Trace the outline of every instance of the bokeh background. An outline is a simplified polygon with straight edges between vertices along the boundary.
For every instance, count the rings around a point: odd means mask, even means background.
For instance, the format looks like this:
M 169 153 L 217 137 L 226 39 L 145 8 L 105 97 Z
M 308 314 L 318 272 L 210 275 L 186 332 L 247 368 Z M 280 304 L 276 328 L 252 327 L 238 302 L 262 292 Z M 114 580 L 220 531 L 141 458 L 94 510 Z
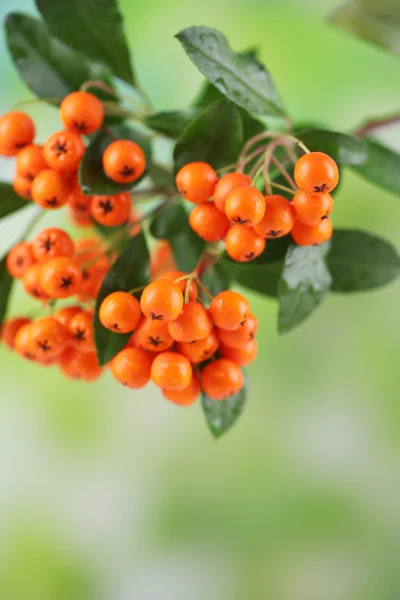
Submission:
M 350 296 L 330 296 L 309 321 L 287 336 L 278 338 L 275 322 L 277 307 L 273 301 L 250 294 L 253 310 L 260 317 L 260 356 L 249 369 L 251 392 L 244 415 L 232 431 L 216 443 L 211 438 L 198 405 L 183 410 L 167 403 L 155 388 L 132 392 L 116 385 L 108 375 L 92 386 L 63 380 L 57 371 L 23 363 L 4 349 L 0 350 L 0 599 L 11 600 L 393 600 L 400 597 L 400 503 L 399 282 L 374 292 Z M 399 109 L 400 62 L 391 55 L 332 29 L 324 19 L 341 2 L 336 0 L 204 0 L 195 3 L 184 0 L 152 0 L 142 3 L 120 0 L 139 76 L 158 109 L 182 108 L 193 96 L 202 78 L 172 36 L 185 26 L 206 24 L 224 30 L 236 50 L 257 44 L 294 119 L 307 122 L 311 120 L 339 130 L 350 130 L 366 118 Z M 400 201 L 345 171 L 333 218 L 335 226 L 362 227 L 399 244 Z M 31 95 L 11 65 L 1 33 L 0 48 L 1 114 Z M 18 237 L 27 215 L 16 215 L 1 223 L 0 245 L 2 252 Z M 56 111 L 48 107 L 31 107 L 42 139 L 59 125 Z M 32 0 L 1 0 L 0 17 L 12 9 L 36 13 Z M 400 149 L 400 128 L 385 133 L 383 140 Z M 11 179 L 12 165 L 3 158 L 0 167 L 2 179 Z M 25 308 L 25 301 L 14 295 L 15 311 Z M 63 216 L 50 216 L 49 221 L 63 223 Z

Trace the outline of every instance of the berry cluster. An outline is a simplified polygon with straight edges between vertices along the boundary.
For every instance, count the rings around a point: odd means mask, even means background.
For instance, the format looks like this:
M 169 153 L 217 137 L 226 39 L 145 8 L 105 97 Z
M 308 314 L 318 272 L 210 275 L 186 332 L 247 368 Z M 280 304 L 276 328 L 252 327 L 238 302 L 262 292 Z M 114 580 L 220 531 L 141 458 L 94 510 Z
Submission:
M 197 205 L 190 213 L 189 222 L 193 230 L 203 239 L 208 242 L 218 242 L 224 239 L 226 251 L 233 260 L 243 262 L 254 260 L 264 251 L 267 239 L 276 239 L 290 233 L 295 243 L 301 245 L 319 244 L 328 240 L 332 234 L 332 224 L 329 216 L 333 206 L 333 200 L 329 193 L 336 187 L 339 177 L 337 165 L 328 155 L 318 152 L 310 152 L 301 157 L 295 165 L 294 177 L 299 190 L 293 191 L 294 196 L 291 202 L 282 195 L 272 194 L 263 195 L 252 183 L 250 176 L 241 172 L 234 172 L 223 175 L 219 180 L 217 173 L 209 164 L 202 162 L 194 162 L 187 164 L 180 169 L 176 177 L 176 185 L 178 190 L 185 199 Z
M 0 117 L 0 156 L 16 156 L 16 174 L 13 181 L 13 187 L 17 194 L 26 199 L 31 200 L 44 209 L 53 210 L 67 204 L 73 221 L 80 226 L 90 226 L 93 220 L 107 227 L 117 226 L 125 223 L 131 218 L 132 206 L 131 196 L 127 193 L 120 193 L 113 196 L 84 196 L 77 180 L 77 171 L 85 151 L 85 143 L 83 137 L 92 134 L 102 126 L 104 118 L 104 104 L 94 95 L 88 92 L 78 91 L 66 96 L 60 106 L 60 117 L 65 129 L 52 134 L 42 146 L 33 143 L 35 136 L 35 127 L 31 118 L 23 112 L 13 111 Z M 129 140 L 113 140 L 105 150 L 102 159 L 105 174 L 113 181 L 120 183 L 130 183 L 140 178 L 145 171 L 146 161 L 143 151 L 138 144 Z

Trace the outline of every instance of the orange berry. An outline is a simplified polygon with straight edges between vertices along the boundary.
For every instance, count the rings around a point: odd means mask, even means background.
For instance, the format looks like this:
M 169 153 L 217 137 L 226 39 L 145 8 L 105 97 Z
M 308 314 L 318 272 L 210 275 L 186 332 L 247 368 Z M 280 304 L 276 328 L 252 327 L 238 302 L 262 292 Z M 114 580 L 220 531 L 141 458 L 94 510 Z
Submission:
M 223 345 L 232 348 L 240 349 L 250 341 L 253 340 L 258 328 L 258 322 L 256 317 L 251 313 L 244 324 L 234 331 L 229 331 L 222 329 L 218 329 L 218 336 Z
M 32 198 L 34 202 L 43 208 L 51 210 L 56 209 L 65 204 L 68 200 L 71 189 L 69 183 L 61 174 L 54 170 L 50 169 L 45 169 L 36 176 L 32 184 L 31 191 Z
M 70 236 L 63 230 L 56 228 L 49 228 L 41 231 L 35 238 L 32 244 L 32 248 L 35 259 L 39 262 L 43 262 L 51 258 L 64 256 L 71 257 L 74 252 L 74 244 Z
M 225 175 L 219 180 L 215 188 L 213 198 L 215 205 L 219 211 L 225 214 L 225 206 L 227 198 L 232 191 L 239 187 L 250 186 L 252 181 L 250 177 L 244 173 L 234 172 Z
M 168 279 L 174 282 L 187 274 L 183 272 L 176 270 L 171 270 L 169 271 L 163 272 L 159 278 L 164 279 Z M 197 296 L 197 287 L 195 281 L 192 280 L 190 284 L 189 299 L 191 301 L 195 301 Z M 184 279 L 176 283 L 181 290 L 184 295 L 185 293 L 188 279 Z
M 143 291 L 140 302 L 141 309 L 144 315 L 154 320 L 172 321 L 180 315 L 183 307 L 183 295 L 179 286 L 168 279 L 161 278 L 149 284 Z
M 186 357 L 178 353 L 168 351 L 158 354 L 154 359 L 151 368 L 151 380 L 158 386 L 167 390 L 183 390 L 190 384 L 192 377 L 192 368 L 190 363 Z
M 215 296 L 210 305 L 210 310 L 212 321 L 218 328 L 233 331 L 237 329 L 245 323 L 250 313 L 250 307 L 249 303 L 242 295 L 230 290 L 226 290 Z
M 138 324 L 141 316 L 141 311 L 139 301 L 129 293 L 121 291 L 117 291 L 107 296 L 100 305 L 99 314 L 100 321 L 104 327 L 118 333 L 128 333 L 133 331 Z
M 190 383 L 187 387 L 182 390 L 174 390 L 162 389 L 162 393 L 165 398 L 171 402 L 178 405 L 183 406 L 189 406 L 193 404 L 197 399 L 200 393 L 201 389 L 200 383 L 197 377 L 194 374 Z
M 205 361 L 211 358 L 219 348 L 219 338 L 214 328 L 208 336 L 203 339 L 192 341 L 194 342 L 181 342 L 177 344 L 177 350 L 187 358 L 193 364 L 197 364 Z
M 68 199 L 69 206 L 75 211 L 90 214 L 90 207 L 92 199 L 91 196 L 84 195 L 77 181 L 75 181 Z
M 264 251 L 266 243 L 264 238 L 258 235 L 253 228 L 248 227 L 244 227 L 241 225 L 233 225 L 228 232 L 225 240 L 226 250 L 229 256 L 234 260 L 240 262 L 247 262 L 255 259 Z
M 206 338 L 211 332 L 213 325 L 207 309 L 203 305 L 198 302 L 191 302 L 184 304 L 180 314 L 175 320 L 168 322 L 168 329 L 170 334 L 173 339 L 179 342 L 190 342 Z
M 71 321 L 74 316 L 83 311 L 80 306 L 69 306 L 61 309 L 54 315 L 55 319 L 68 329 Z
M 158 353 L 166 351 L 174 344 L 174 340 L 171 336 L 168 329 L 168 323 L 164 321 L 154 320 L 150 318 L 144 317 L 140 323 L 136 331 L 136 341 L 139 346 L 145 350 Z
M 200 204 L 209 200 L 212 196 L 218 180 L 218 177 L 214 169 L 208 163 L 202 162 L 191 162 L 182 167 L 178 172 L 176 176 L 176 186 L 180 194 L 187 200 L 196 204 Z
M 37 263 L 29 268 L 24 275 L 22 281 L 25 292 L 29 295 L 36 299 L 41 300 L 48 300 L 50 297 L 45 291 L 42 287 L 40 280 L 42 265 Z
M 129 193 L 124 192 L 111 196 L 94 196 L 91 203 L 90 212 L 95 221 L 105 226 L 110 227 L 124 224 L 128 221 L 130 217 L 132 201 Z
M 27 323 L 20 328 L 17 332 L 15 336 L 14 343 L 14 348 L 17 354 L 29 360 L 36 360 L 35 350 L 34 349 L 31 336 L 32 330 L 32 323 Z
M 5 156 L 16 156 L 20 150 L 26 146 L 32 143 L 35 136 L 35 127 L 31 118 L 23 112 L 15 111 L 11 111 L 0 117 L 0 153 Z
M 150 356 L 144 351 L 137 348 L 130 347 L 124 349 L 116 355 L 111 364 L 111 371 L 116 380 L 128 387 L 133 388 L 142 388 L 147 384 L 150 378 L 151 362 L 152 362 Z
M 17 176 L 24 177 L 32 182 L 36 176 L 43 170 L 48 168 L 45 159 L 44 160 L 43 146 L 31 144 L 22 149 L 18 154 L 16 160 L 16 170 Z
M 216 242 L 224 238 L 229 228 L 229 221 L 225 214 L 222 214 L 215 206 L 213 202 L 206 202 L 195 207 L 191 212 L 189 218 L 189 223 L 192 229 L 196 232 L 198 236 L 208 242 Z
M 86 311 L 81 310 L 72 317 L 69 322 L 68 329 L 69 334 L 75 348 L 82 352 L 91 352 L 95 350 L 93 320 L 93 315 Z
M 243 386 L 244 382 L 243 374 L 239 366 L 231 360 L 223 358 L 211 362 L 206 365 L 202 372 L 202 388 L 207 396 L 214 400 L 223 400 L 239 392 Z
M 152 279 L 159 277 L 165 272 L 176 269 L 176 266 L 171 246 L 168 241 L 161 241 L 158 245 L 157 244 L 151 253 L 151 257 L 150 272 Z
M 324 153 L 320 152 L 311 152 L 302 156 L 296 163 L 294 171 L 294 178 L 299 189 L 307 193 L 315 193 L 330 192 L 337 186 L 339 179 L 339 171 L 336 163 L 331 157 Z
M 69 341 L 67 329 L 53 317 L 42 317 L 31 324 L 31 340 L 36 358 L 39 360 L 43 360 L 50 359 L 59 355 L 66 347 Z
M 100 255 L 106 250 L 106 246 L 101 238 L 94 237 L 89 238 L 84 238 L 76 240 L 75 245 L 75 257 L 78 264 L 82 264 L 90 261 Z
M 9 348 L 13 349 L 15 344 L 15 339 L 18 332 L 24 325 L 31 323 L 31 319 L 23 317 L 14 317 L 4 322 L 1 329 L 1 339 Z
M 239 348 L 234 348 L 221 344 L 220 349 L 221 356 L 225 358 L 229 359 L 233 361 L 240 366 L 245 366 L 249 364 L 254 361 L 257 355 L 258 351 L 258 344 L 256 340 L 252 339 L 243 345 Z
M 109 145 L 103 153 L 102 162 L 105 173 L 111 179 L 119 183 L 128 183 L 138 180 L 143 174 L 146 167 L 146 160 L 144 152 L 138 144 L 130 140 L 116 140 Z
M 84 228 L 88 228 L 93 226 L 93 220 L 90 213 L 89 209 L 85 210 L 81 210 L 72 208 L 73 207 L 69 207 L 69 216 L 71 223 L 77 227 Z
M 108 272 L 108 268 L 105 268 L 100 265 L 95 264 L 82 269 L 82 282 L 77 297 L 84 301 L 90 299 L 96 299 L 99 292 L 105 276 Z
M 22 278 L 30 267 L 34 265 L 36 261 L 31 243 L 27 242 L 20 242 L 8 252 L 6 260 L 6 267 L 10 275 L 14 278 Z
M 328 217 L 332 210 L 334 202 L 332 197 L 329 193 L 313 194 L 308 194 L 302 191 L 298 191 L 293 198 L 293 204 L 296 220 L 308 226 L 312 227 L 318 225 L 320 221 Z
M 331 220 L 328 218 L 323 220 L 317 225 L 313 227 L 309 227 L 297 221 L 296 221 L 291 233 L 291 235 L 295 243 L 301 246 L 311 245 L 324 243 L 331 238 L 333 229 Z
M 85 150 L 85 146 L 81 137 L 76 133 L 67 130 L 54 133 L 47 140 L 44 145 L 44 157 L 46 162 L 49 167 L 59 172 L 68 173 L 76 171 L 83 156 Z
M 43 290 L 52 298 L 67 298 L 72 296 L 79 291 L 82 280 L 82 273 L 81 268 L 77 265 L 75 261 L 68 257 L 59 257 L 50 259 L 41 266 L 40 281 Z
M 273 239 L 281 237 L 288 234 L 291 230 L 294 224 L 294 211 L 291 203 L 285 198 L 282 196 L 273 194 L 265 197 L 266 205 L 265 203 L 266 208 L 264 217 L 254 228 L 257 234 L 265 238 Z
M 248 227 L 252 227 L 261 221 L 264 216 L 265 210 L 265 198 L 259 190 L 253 186 L 242 186 L 233 190 L 227 197 L 225 207 L 226 214 L 229 220 L 235 223 Z
M 60 114 L 61 120 L 66 129 L 82 135 L 88 135 L 96 131 L 102 125 L 104 117 L 104 110 L 102 102 L 94 95 L 88 92 L 80 91 L 69 93 L 62 101 L 60 107 Z
M 71 347 L 66 349 L 60 357 L 60 366 L 63 374 L 70 378 L 91 382 L 99 378 L 103 370 L 100 366 L 95 352 L 81 352 L 74 348 Z
M 24 177 L 18 175 L 13 178 L 12 185 L 14 190 L 17 195 L 27 200 L 32 200 L 31 190 L 32 186 L 32 182 L 28 179 Z

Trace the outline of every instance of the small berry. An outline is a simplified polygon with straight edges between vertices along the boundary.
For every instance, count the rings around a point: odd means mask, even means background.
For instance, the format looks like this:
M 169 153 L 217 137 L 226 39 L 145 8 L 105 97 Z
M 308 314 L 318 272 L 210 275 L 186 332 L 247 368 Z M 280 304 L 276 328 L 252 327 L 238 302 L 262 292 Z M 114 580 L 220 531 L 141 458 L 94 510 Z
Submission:
M 237 293 L 237 292 L 226 290 L 215 296 L 210 305 L 210 310 L 212 321 L 218 328 L 233 331 L 237 329 L 245 323 L 250 313 L 250 307 L 249 303 L 242 295 Z
M 69 320 L 68 331 L 74 347 L 81 352 L 91 352 L 95 350 L 93 320 L 93 315 L 85 311 L 80 311 Z
M 36 360 L 36 357 L 34 347 L 32 343 L 31 332 L 32 334 L 32 323 L 27 323 L 20 328 L 16 334 L 14 341 L 14 349 L 16 353 L 28 360 Z
M 320 221 L 326 219 L 330 214 L 333 208 L 334 201 L 331 195 L 327 193 L 315 194 L 307 194 L 302 191 L 298 191 L 293 198 L 293 205 L 297 221 L 312 227 L 318 225 Z
M 29 268 L 34 265 L 36 261 L 33 249 L 32 244 L 28 242 L 20 242 L 8 252 L 6 260 L 6 268 L 11 276 L 18 279 L 23 277 Z
M 253 186 L 242 186 L 233 190 L 227 197 L 225 207 L 226 214 L 229 220 L 235 223 L 248 227 L 253 227 L 263 219 L 265 211 L 265 199 L 263 195 L 258 189 Z
M 31 193 L 33 201 L 40 206 L 45 209 L 53 210 L 58 208 L 65 204 L 68 200 L 71 189 L 68 181 L 66 181 L 60 173 L 52 169 L 45 169 L 36 176 L 32 184 Z
M 228 232 L 225 241 L 227 254 L 234 260 L 240 262 L 247 262 L 255 259 L 264 251 L 266 243 L 264 238 L 258 235 L 253 228 L 248 227 L 244 227 L 240 225 L 233 225 Z
M 187 387 L 182 390 L 174 390 L 162 389 L 162 393 L 165 398 L 171 402 L 180 406 L 189 406 L 193 404 L 197 399 L 200 393 L 201 389 L 200 383 L 197 377 L 194 374 L 190 383 Z
M 179 342 L 191 342 L 206 338 L 211 332 L 213 325 L 207 309 L 203 305 L 198 302 L 191 302 L 184 304 L 180 314 L 175 320 L 168 322 L 168 329 L 170 334 L 173 339 Z
M 231 360 L 223 358 L 211 362 L 206 365 L 202 372 L 202 386 L 206 395 L 215 400 L 223 400 L 239 392 L 243 386 L 244 382 L 243 374 L 239 366 Z
M 16 156 L 20 150 L 32 143 L 35 136 L 35 127 L 31 118 L 23 112 L 15 111 L 11 111 L 0 117 L 0 154 L 7 156 Z
M 104 110 L 103 103 L 94 95 L 88 92 L 80 91 L 76 91 L 67 95 L 61 103 L 60 108 L 60 114 L 61 120 L 66 129 L 81 135 L 88 135 L 96 131 L 102 125 L 104 117 Z
M 250 177 L 244 173 L 234 172 L 225 175 L 219 180 L 215 188 L 213 196 L 214 203 L 219 211 L 225 214 L 225 206 L 226 200 L 230 193 L 239 187 L 246 186 L 250 186 L 252 181 Z
M 301 246 L 320 244 L 326 242 L 331 238 L 333 229 L 331 220 L 328 218 L 323 220 L 317 225 L 313 227 L 309 227 L 297 221 L 296 221 L 291 233 L 291 235 L 295 243 Z
M 178 353 L 168 351 L 157 355 L 154 359 L 151 368 L 151 379 L 157 386 L 167 390 L 183 390 L 190 384 L 192 377 L 192 368 L 190 363 L 186 357 Z
M 191 212 L 189 218 L 189 223 L 192 229 L 196 232 L 198 236 L 208 242 L 216 242 L 222 240 L 225 236 L 229 228 L 229 221 L 225 214 L 222 214 L 216 207 L 213 202 L 205 202 L 195 207 Z
M 240 349 L 247 343 L 252 340 L 253 340 L 258 328 L 258 322 L 256 317 L 251 313 L 244 324 L 234 331 L 229 331 L 221 329 L 218 329 L 218 337 L 223 345 L 232 348 Z
M 94 220 L 107 227 L 111 227 L 126 224 L 130 217 L 132 202 L 130 195 L 126 191 L 112 196 L 93 196 L 90 208 L 90 213 Z
M 101 375 L 103 370 L 98 363 L 96 352 L 81 352 L 75 348 L 69 347 L 63 353 L 60 357 L 60 366 L 63 374 L 70 378 L 91 382 L 97 380 Z
M 214 190 L 218 180 L 218 177 L 214 169 L 208 163 L 202 162 L 193 162 L 187 164 L 180 169 L 176 176 L 176 186 L 180 194 L 187 200 L 196 204 L 200 204 L 207 201 L 213 196 Z
M 111 371 L 116 380 L 128 387 L 133 388 L 142 388 L 147 384 L 150 378 L 151 363 L 151 359 L 145 351 L 135 348 L 130 347 L 124 349 L 116 355 L 111 364 Z
M 12 185 L 14 190 L 17 195 L 24 199 L 28 200 L 32 200 L 31 190 L 32 186 L 32 182 L 24 177 L 16 175 L 13 180 Z
M 100 305 L 99 314 L 100 321 L 104 327 L 117 333 L 131 333 L 137 326 L 141 316 L 141 311 L 139 301 L 129 293 L 121 291 L 117 291 L 107 296 Z
M 158 353 L 166 351 L 173 345 L 175 340 L 170 335 L 167 322 L 144 317 L 140 323 L 136 331 L 136 341 L 139 346 L 145 350 Z
M 215 354 L 219 347 L 219 338 L 214 328 L 208 336 L 203 339 L 190 342 L 181 342 L 177 344 L 177 350 L 187 358 L 193 364 L 197 364 L 210 359 Z
M 167 279 L 161 278 L 149 284 L 144 290 L 141 297 L 140 303 L 143 314 L 153 320 L 158 320 L 171 321 L 177 318 L 181 313 L 183 306 L 183 295 L 179 286 Z
M 38 300 L 48 300 L 50 297 L 45 291 L 42 287 L 40 280 L 41 273 L 42 269 L 42 264 L 36 263 L 29 268 L 24 275 L 22 281 L 25 292 L 29 295 Z
M 15 344 L 15 339 L 18 332 L 24 325 L 31 323 L 31 319 L 23 317 L 15 317 L 5 321 L 1 329 L 1 338 L 2 342 L 6 344 L 9 348 L 13 349 Z
M 229 359 L 233 361 L 240 366 L 245 366 L 249 364 L 254 361 L 257 355 L 258 351 L 258 344 L 256 340 L 252 339 L 243 345 L 239 348 L 234 348 L 221 344 L 220 349 L 221 356 L 225 358 Z
M 290 202 L 282 196 L 273 194 L 265 197 L 266 205 L 265 214 L 263 218 L 254 228 L 255 232 L 262 237 L 270 239 L 275 239 L 288 234 L 291 230 L 294 224 L 294 211 Z
M 51 258 L 41 266 L 40 281 L 43 290 L 52 298 L 67 298 L 76 294 L 79 290 L 82 279 L 82 273 L 81 268 L 77 265 L 75 261 L 68 257 Z
M 63 173 L 68 173 L 76 171 L 83 156 L 85 150 L 85 146 L 80 135 L 68 130 L 57 132 L 50 136 L 44 145 L 44 157 L 47 164 L 50 168 Z
M 83 311 L 80 306 L 69 306 L 61 309 L 53 316 L 58 321 L 65 327 L 68 329 L 71 321 L 74 316 Z
M 65 327 L 54 318 L 52 317 L 42 317 L 31 324 L 31 342 L 33 346 L 35 355 L 38 360 L 44 359 L 44 360 L 53 358 L 61 354 L 68 344 L 68 333 Z
M 130 140 L 116 140 L 109 145 L 104 152 L 102 159 L 103 167 L 106 174 L 110 179 L 119 183 L 130 183 L 140 178 L 144 173 L 146 166 L 146 160 L 144 152 L 138 144 Z
M 16 160 L 16 175 L 31 181 L 43 170 L 48 168 L 45 159 L 44 160 L 43 146 L 31 144 L 22 149 L 18 154 Z
M 68 203 L 71 208 L 75 211 L 88 214 L 90 215 L 90 208 L 92 197 L 90 196 L 84 195 L 79 184 L 76 180 L 73 185 L 68 199 Z
M 331 157 L 324 153 L 320 152 L 311 152 L 302 156 L 296 163 L 294 171 L 294 178 L 299 189 L 307 193 L 317 193 L 330 192 L 337 186 L 339 179 L 339 171 L 336 163 Z
M 71 257 L 74 252 L 74 244 L 70 236 L 63 230 L 56 228 L 48 228 L 40 232 L 35 238 L 32 244 L 32 248 L 34 256 L 37 262 L 43 262 L 51 258 L 61 257 L 64 256 Z
M 159 279 L 168 279 L 174 282 L 187 274 L 183 272 L 176 270 L 172 270 L 163 272 Z M 189 297 L 189 301 L 195 301 L 197 296 L 197 287 L 195 281 L 192 280 L 190 284 Z M 176 283 L 181 290 L 184 295 L 185 293 L 188 280 L 189 279 L 182 279 Z

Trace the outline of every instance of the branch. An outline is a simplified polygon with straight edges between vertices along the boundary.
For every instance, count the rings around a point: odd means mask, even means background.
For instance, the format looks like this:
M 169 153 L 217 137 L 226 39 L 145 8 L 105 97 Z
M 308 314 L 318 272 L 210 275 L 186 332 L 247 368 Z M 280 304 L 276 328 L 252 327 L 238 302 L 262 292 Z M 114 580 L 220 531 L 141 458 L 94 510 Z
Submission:
M 391 115 L 380 118 L 372 119 L 368 121 L 353 132 L 356 136 L 360 137 L 364 137 L 376 129 L 387 127 L 392 126 L 390 125 L 400 124 L 400 113 L 396 113 Z

